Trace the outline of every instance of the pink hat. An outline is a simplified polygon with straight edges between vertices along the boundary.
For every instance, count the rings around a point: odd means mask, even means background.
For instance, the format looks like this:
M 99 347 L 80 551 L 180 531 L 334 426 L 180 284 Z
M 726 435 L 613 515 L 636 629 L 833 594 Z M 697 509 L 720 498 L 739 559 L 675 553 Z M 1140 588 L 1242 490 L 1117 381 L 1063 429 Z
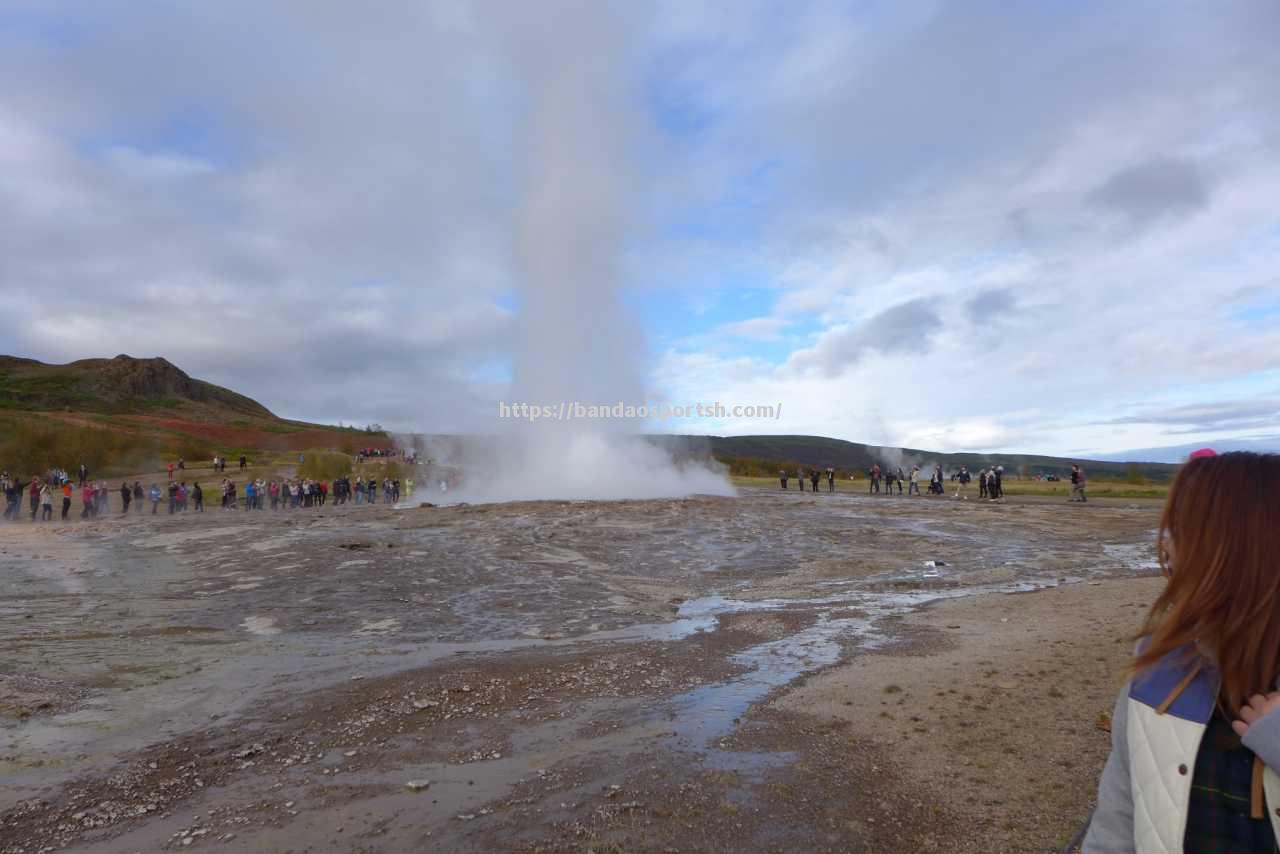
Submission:
M 1203 458 L 1217 457 L 1217 453 L 1214 449 L 1206 447 L 1195 450 L 1189 455 L 1188 460 L 1193 460 Z

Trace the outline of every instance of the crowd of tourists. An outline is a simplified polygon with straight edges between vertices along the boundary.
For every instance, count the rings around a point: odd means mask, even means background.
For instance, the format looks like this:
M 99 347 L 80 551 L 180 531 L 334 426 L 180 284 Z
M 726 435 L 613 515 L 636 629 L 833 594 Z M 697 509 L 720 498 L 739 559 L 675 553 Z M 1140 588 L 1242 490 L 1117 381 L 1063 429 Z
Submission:
M 361 448 L 356 453 L 356 461 L 361 462 L 373 458 L 386 458 L 403 457 L 404 459 L 412 461 L 415 453 L 411 450 L 404 450 L 397 448 Z
M 891 467 L 875 463 L 867 470 L 869 495 L 921 495 L 922 470 L 920 465 L 913 465 L 908 475 L 901 466 Z M 991 465 L 980 470 L 977 475 L 979 501 L 1003 502 L 1005 495 L 1003 487 L 1005 469 L 1000 465 Z M 824 470 L 813 468 L 807 471 L 802 467 L 794 473 L 800 491 L 804 492 L 807 479 L 813 492 L 820 492 L 820 484 L 825 478 L 829 494 L 836 491 L 836 474 L 834 468 L 829 467 Z M 974 476 L 966 466 L 962 466 L 948 477 L 955 487 L 953 497 L 957 500 L 967 500 Z M 1071 476 L 1071 501 L 1085 502 L 1086 475 L 1079 465 L 1073 465 Z M 934 465 L 929 476 L 928 494 L 941 496 L 947 493 L 947 479 L 941 465 Z M 783 468 L 778 474 L 782 490 L 786 490 L 794 474 Z
M 263 510 L 269 506 L 271 510 L 326 506 L 331 500 L 336 505 L 350 503 L 361 504 L 377 504 L 380 496 L 383 503 L 394 504 L 400 501 L 402 486 L 400 478 L 366 479 L 358 475 L 353 482 L 350 477 L 345 476 L 332 480 L 315 480 L 308 478 L 276 481 L 259 479 L 246 481 L 243 488 L 243 503 L 236 482 L 224 478 L 221 484 L 222 509 L 237 509 L 242 503 L 245 510 Z M 406 498 L 413 493 L 413 480 L 405 479 L 404 486 Z
M 79 492 L 80 519 L 89 519 L 108 513 L 114 503 L 120 515 L 147 512 L 158 514 L 163 506 L 168 514 L 205 511 L 205 490 L 198 482 L 176 479 L 173 472 L 185 470 L 185 463 L 167 465 L 169 479 L 163 487 L 155 481 L 145 488 L 140 481 L 123 482 L 117 487 L 89 478 L 86 466 L 80 466 L 75 486 L 62 470 L 56 469 L 25 481 L 4 471 L 0 473 L 0 486 L 5 498 L 4 520 L 18 521 L 28 514 L 31 520 L 49 521 L 53 519 L 55 504 L 60 506 L 59 519 L 67 519 L 72 511 L 73 500 Z M 357 477 L 353 480 L 345 476 L 330 480 L 303 478 L 273 480 L 249 479 L 240 484 L 225 476 L 215 488 L 222 509 L 277 510 L 326 506 L 331 501 L 335 504 L 394 504 L 413 494 L 413 479 Z M 217 459 L 225 468 L 225 459 Z

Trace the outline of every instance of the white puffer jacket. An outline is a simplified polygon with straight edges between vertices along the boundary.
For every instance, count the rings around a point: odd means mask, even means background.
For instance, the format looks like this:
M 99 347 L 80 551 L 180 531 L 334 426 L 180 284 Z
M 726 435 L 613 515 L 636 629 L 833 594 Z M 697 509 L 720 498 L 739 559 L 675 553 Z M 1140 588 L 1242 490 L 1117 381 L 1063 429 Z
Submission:
M 1219 685 L 1215 667 L 1200 656 L 1189 650 L 1168 655 L 1156 666 L 1134 678 L 1118 698 L 1112 722 L 1113 746 L 1100 782 L 1098 804 L 1081 850 L 1087 854 L 1134 852 L 1141 854 L 1182 854 L 1192 783 L 1199 746 L 1214 711 Z M 1242 742 L 1263 762 L 1261 781 L 1272 829 L 1280 841 L 1280 729 L 1280 712 L 1271 713 L 1251 725 Z

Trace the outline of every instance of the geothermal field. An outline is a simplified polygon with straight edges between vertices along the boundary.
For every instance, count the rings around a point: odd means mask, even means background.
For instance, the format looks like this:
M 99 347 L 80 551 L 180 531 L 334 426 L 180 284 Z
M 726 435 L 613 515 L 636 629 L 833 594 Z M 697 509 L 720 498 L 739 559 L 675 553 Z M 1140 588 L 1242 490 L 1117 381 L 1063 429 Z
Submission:
M 396 509 L 384 506 L 106 518 L 69 526 L 7 525 L 0 557 L 0 852 L 212 849 L 222 851 L 531 851 L 1052 850 L 1063 845 L 1086 817 L 1109 742 L 1108 717 L 1133 632 L 1156 587 L 1151 559 L 1157 504 L 1119 499 L 1079 505 L 1024 498 L 1003 505 L 744 487 L 735 495 L 623 501 L 546 501 Z
M 1072 849 L 1096 802 L 1113 712 L 1163 575 L 1155 562 L 1163 499 L 1181 489 L 1179 466 L 1232 450 L 1280 451 L 1280 3 L 0 3 L 0 854 L 1061 852 Z M 1252 683 L 1227 631 L 1220 707 L 1249 741 L 1136 738 L 1131 789 L 1095 827 L 1116 837 L 1271 848 L 1262 654 Z M 1247 588 L 1216 539 L 1275 528 L 1215 498 L 1172 589 L 1197 587 L 1169 613 L 1218 613 L 1212 584 L 1263 590 L 1267 575 L 1251 539 Z M 1261 476 L 1212 480 L 1212 492 L 1264 504 Z M 1191 705 L 1213 670 L 1196 668 L 1154 713 Z M 1142 692 L 1182 664 L 1171 653 Z

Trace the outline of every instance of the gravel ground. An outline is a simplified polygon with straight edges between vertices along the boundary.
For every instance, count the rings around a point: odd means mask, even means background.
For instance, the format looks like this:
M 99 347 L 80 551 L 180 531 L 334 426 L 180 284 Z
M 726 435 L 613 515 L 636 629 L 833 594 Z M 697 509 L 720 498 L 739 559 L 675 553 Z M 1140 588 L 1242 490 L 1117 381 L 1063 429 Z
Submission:
M 0 529 L 0 852 L 157 850 L 210 846 L 229 851 L 396 851 L 422 847 L 482 851 L 1051 850 L 1086 814 L 1106 743 L 1097 719 L 1118 686 L 1129 635 L 1158 583 L 1145 577 L 1158 506 L 1142 502 L 965 504 L 944 500 L 785 494 L 756 489 L 733 498 L 616 502 L 539 502 L 435 508 L 331 507 L 278 514 L 216 511 Z

